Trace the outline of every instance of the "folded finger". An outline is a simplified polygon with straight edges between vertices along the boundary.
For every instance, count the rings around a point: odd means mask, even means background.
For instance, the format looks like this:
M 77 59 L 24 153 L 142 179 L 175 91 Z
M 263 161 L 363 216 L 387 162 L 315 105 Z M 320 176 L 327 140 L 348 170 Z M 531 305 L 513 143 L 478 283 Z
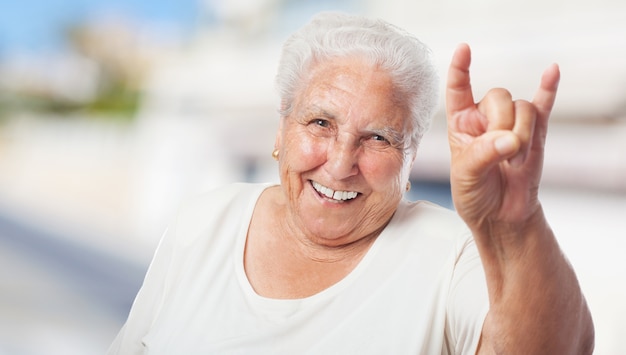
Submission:
M 481 101 L 478 106 L 479 111 L 487 118 L 487 131 L 498 130 L 512 130 L 515 123 L 515 112 L 514 105 L 511 94 L 508 90 L 500 88 L 496 88 L 490 90 Z
M 513 133 L 518 137 L 520 144 L 520 148 L 517 154 L 508 161 L 514 166 L 521 165 L 526 159 L 534 142 L 534 136 L 537 119 L 537 110 L 533 104 L 524 100 L 518 100 L 514 102 L 515 110 L 515 123 L 513 129 Z

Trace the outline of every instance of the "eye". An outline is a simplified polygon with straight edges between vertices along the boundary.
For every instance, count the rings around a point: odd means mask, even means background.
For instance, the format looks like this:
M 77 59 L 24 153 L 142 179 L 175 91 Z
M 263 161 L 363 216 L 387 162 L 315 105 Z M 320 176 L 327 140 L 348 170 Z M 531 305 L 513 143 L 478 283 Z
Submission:
M 322 118 L 313 118 L 308 120 L 306 124 L 307 131 L 311 134 L 318 137 L 328 137 L 334 134 L 335 128 L 333 122 L 330 120 Z
M 329 121 L 322 119 L 315 119 L 311 121 L 311 123 L 320 127 L 324 127 L 326 128 L 330 126 L 330 125 Z
M 362 144 L 367 147 L 375 149 L 383 149 L 389 147 L 390 145 L 389 141 L 383 136 L 379 134 L 372 134 L 368 136 L 367 136 L 362 140 Z
M 382 148 L 392 147 L 398 149 L 403 149 L 404 145 L 404 139 L 403 135 L 392 128 L 386 127 L 388 128 L 378 129 L 371 131 L 366 135 L 364 137 L 364 141 L 373 147 Z
M 381 135 L 375 134 L 371 136 L 371 139 L 375 141 L 388 143 L 389 141 L 384 137 Z

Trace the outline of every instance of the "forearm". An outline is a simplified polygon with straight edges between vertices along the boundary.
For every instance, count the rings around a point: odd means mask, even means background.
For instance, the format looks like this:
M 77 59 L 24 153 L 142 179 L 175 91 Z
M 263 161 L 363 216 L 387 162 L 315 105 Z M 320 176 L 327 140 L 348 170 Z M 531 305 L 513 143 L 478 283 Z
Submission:
M 518 225 L 498 223 L 485 223 L 473 230 L 486 274 L 490 301 L 490 309 L 484 325 L 479 353 L 534 354 L 586 354 L 592 352 L 594 336 L 591 317 L 574 271 L 561 251 L 552 231 L 545 220 L 542 210 L 538 210 L 526 223 Z

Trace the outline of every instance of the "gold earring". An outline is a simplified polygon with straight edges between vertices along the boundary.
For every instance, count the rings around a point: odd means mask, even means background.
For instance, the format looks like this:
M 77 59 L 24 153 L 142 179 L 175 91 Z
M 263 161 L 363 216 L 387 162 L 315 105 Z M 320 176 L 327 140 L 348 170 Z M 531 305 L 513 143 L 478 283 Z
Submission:
M 273 150 L 272 154 L 271 154 L 273 159 L 277 161 L 278 161 L 279 155 L 279 149 L 277 148 Z
M 409 192 L 411 188 L 411 183 L 409 180 L 406 185 L 406 192 Z

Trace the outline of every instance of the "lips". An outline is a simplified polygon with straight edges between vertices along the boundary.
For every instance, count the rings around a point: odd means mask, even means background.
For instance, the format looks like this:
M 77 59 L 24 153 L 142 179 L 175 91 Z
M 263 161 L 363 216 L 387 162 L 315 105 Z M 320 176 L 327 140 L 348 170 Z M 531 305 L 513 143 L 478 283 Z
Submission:
M 350 191 L 346 191 L 334 190 L 320 184 L 314 181 L 311 181 L 313 187 L 317 192 L 326 197 L 333 200 L 338 201 L 346 201 L 354 199 L 358 196 L 358 192 Z

